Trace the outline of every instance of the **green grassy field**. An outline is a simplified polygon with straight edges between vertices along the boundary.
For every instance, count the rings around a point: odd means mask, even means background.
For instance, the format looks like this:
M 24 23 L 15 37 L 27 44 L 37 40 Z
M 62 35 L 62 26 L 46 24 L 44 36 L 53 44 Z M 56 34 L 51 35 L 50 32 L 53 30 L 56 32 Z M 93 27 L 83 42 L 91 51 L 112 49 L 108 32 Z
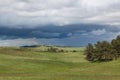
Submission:
M 47 47 L 43 47 L 24 49 L 23 47 L 22 49 L 16 48 L 2 48 L 1 46 L 0 51 L 0 80 L 120 80 L 120 60 L 109 62 L 97 63 L 93 63 L 89 62 L 84 59 L 85 56 L 83 55 L 84 49 L 85 48 L 61 48 L 68 51 L 68 52 L 59 53 L 45 52 L 47 49 Z M 78 52 L 73 52 L 71 51 L 75 50 Z

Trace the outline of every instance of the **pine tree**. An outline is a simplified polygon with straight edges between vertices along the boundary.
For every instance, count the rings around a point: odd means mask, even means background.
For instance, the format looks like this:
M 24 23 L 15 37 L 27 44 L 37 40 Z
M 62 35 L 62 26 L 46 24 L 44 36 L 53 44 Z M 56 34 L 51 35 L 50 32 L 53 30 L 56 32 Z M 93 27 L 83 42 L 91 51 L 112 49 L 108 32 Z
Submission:
M 90 61 L 106 61 L 117 60 L 118 57 L 120 57 L 120 36 L 117 36 L 117 38 L 112 40 L 111 43 L 110 43 L 106 41 L 98 42 L 94 45 L 93 45 L 89 43 L 87 47 L 86 48 L 86 52 L 85 50 L 86 55 L 86 59 Z
M 111 43 L 113 47 L 113 49 L 115 49 L 119 57 L 120 55 L 120 36 L 117 36 L 117 38 L 113 40 L 112 41 Z
M 89 43 L 87 47 L 86 48 L 85 52 L 86 58 L 88 61 L 93 61 L 94 48 L 92 44 Z

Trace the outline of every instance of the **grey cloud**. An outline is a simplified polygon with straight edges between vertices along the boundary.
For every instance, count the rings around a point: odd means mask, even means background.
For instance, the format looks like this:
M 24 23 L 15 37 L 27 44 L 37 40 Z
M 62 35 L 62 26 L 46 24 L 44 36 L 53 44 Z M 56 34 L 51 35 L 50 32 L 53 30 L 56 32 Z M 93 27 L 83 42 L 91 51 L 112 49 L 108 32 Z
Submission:
M 119 35 L 120 27 L 119 29 L 120 23 L 120 0 L 103 0 L 105 1 L 99 0 L 0 0 L 0 38 L 1 40 L 5 40 L 9 39 L 11 43 L 11 39 L 18 41 L 16 40 L 20 38 L 22 39 L 31 39 L 35 38 L 41 42 L 44 43 L 58 44 L 65 45 L 79 45 L 79 42 L 82 46 L 83 44 L 85 45 L 89 42 L 94 42 L 98 40 L 110 40 L 114 38 L 118 35 Z M 24 40 L 19 41 L 24 42 Z
M 94 35 L 99 35 L 97 36 L 105 34 L 108 32 L 104 29 L 100 29 L 102 30 L 98 29 L 98 30 L 94 30 L 90 32 Z
M 16 38 L 35 38 L 33 37 L 38 38 L 47 38 L 45 39 L 57 38 L 61 39 L 62 38 L 66 38 L 74 36 L 76 34 L 82 35 L 84 34 L 99 35 L 97 36 L 105 34 L 108 32 L 112 32 L 114 33 L 119 32 L 120 28 L 119 27 L 113 28 L 112 26 L 104 25 L 96 25 L 90 24 L 92 25 L 88 24 L 76 24 L 72 25 L 58 26 L 54 25 L 42 26 L 40 24 L 40 28 L 38 25 L 38 27 L 30 28 L 24 28 L 24 25 L 23 28 L 19 28 L 19 26 L 15 28 L 9 28 L 5 26 L 1 26 L 0 29 L 0 35 L 3 36 L 3 39 L 6 39 L 5 35 L 6 37 L 7 35 L 7 38 L 15 39 Z
M 34 43 L 33 46 L 36 42 L 38 46 L 38 44 L 54 45 L 71 46 L 84 46 L 91 42 L 91 43 L 95 43 L 97 41 L 104 40 L 108 40 L 108 41 L 114 38 L 118 35 L 120 34 L 120 28 L 116 26 L 116 27 L 105 25 L 94 25 L 80 24 L 78 24 L 73 25 L 59 26 L 51 25 L 38 27 L 30 28 L 10 28 L 2 26 L 0 28 L 0 39 L 1 43 L 0 45 L 12 45 L 14 42 L 14 45 L 24 45 L 22 44 L 29 45 L 27 44 L 33 45 L 30 42 Z
M 57 0 L 0 0 L 0 19 L 1 17 L 0 23 L 6 25 L 6 24 L 11 25 L 20 25 L 20 24 L 29 26 L 32 25 L 44 25 L 48 24 L 63 25 L 83 23 L 89 23 L 96 24 L 94 23 L 103 24 L 114 25 L 118 25 L 120 24 L 119 21 L 120 21 L 119 19 L 120 9 L 119 4 L 120 6 L 120 1 L 118 0 L 110 0 L 112 1 L 106 0 L 103 1 L 99 0 L 90 0 L 92 1 L 84 0 L 63 0 L 65 1 Z M 5 16 L 7 16 L 8 20 L 7 20 Z M 11 4 L 12 2 L 12 6 Z M 117 14 L 117 18 L 116 16 Z

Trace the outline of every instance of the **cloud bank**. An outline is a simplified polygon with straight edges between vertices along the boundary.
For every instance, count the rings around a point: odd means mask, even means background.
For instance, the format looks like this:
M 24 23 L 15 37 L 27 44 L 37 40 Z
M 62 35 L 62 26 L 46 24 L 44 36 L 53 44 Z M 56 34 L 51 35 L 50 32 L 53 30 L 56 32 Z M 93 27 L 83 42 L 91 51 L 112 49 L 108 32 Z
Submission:
M 16 45 L 28 45 L 29 42 L 32 41 L 38 44 L 47 44 L 60 45 L 79 46 L 83 46 L 90 42 L 95 43 L 96 41 L 103 40 L 110 40 L 114 38 L 118 35 L 120 34 L 120 27 L 119 29 L 120 23 L 120 0 L 69 0 L 20 0 L 0 0 L 0 44 L 4 46 L 3 42 L 4 43 L 8 45 L 12 45 L 11 43 L 15 42 Z M 28 42 L 27 44 L 27 40 L 29 40 Z

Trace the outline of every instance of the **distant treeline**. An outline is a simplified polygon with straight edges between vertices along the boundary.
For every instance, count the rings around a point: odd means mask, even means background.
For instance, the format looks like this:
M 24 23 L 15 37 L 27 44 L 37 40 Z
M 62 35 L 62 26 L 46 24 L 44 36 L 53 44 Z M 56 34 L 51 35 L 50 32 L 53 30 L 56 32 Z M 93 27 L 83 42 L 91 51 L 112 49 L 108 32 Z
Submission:
M 95 44 L 94 45 L 90 43 L 88 45 L 86 48 L 85 52 L 86 58 L 88 61 L 94 61 L 92 62 L 101 61 L 99 62 L 104 61 L 108 61 L 117 60 L 120 56 L 120 35 L 118 36 L 117 37 L 117 38 L 112 40 L 111 42 L 106 41 L 98 42 Z
M 57 52 L 55 53 L 64 52 L 79 52 L 76 50 L 67 50 L 56 47 L 49 47 L 47 51 L 48 52 Z

